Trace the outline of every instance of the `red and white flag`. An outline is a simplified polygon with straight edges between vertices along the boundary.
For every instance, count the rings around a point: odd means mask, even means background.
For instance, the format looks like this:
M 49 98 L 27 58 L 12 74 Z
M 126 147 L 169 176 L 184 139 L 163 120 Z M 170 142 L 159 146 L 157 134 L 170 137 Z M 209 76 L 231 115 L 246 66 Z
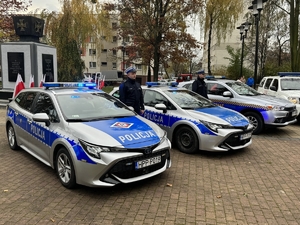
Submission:
M 22 76 L 19 74 L 18 73 L 17 79 L 15 85 L 14 92 L 12 97 L 15 98 L 18 93 L 22 90 L 25 89 L 25 85 L 23 81 Z
M 39 87 L 43 87 L 43 83 L 45 83 L 45 76 L 47 75 L 43 75 L 39 85 Z
M 98 89 L 102 89 L 104 87 L 105 81 L 105 75 L 103 75 L 101 80 L 100 80 Z
M 27 87 L 31 88 L 34 87 L 34 76 L 32 75 L 31 74 L 29 82 L 29 86 Z

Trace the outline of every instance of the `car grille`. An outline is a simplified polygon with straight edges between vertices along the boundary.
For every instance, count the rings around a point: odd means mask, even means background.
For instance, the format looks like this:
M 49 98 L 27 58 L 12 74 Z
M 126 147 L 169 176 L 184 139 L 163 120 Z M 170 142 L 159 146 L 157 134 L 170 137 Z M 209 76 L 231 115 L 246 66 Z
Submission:
M 240 136 L 243 134 L 247 133 L 249 132 L 239 132 L 241 133 L 236 133 L 229 136 L 219 147 L 224 147 L 224 145 L 229 147 L 230 146 L 234 147 L 241 146 L 242 146 L 248 143 L 249 141 L 250 143 L 251 138 L 246 139 L 242 140 L 240 140 Z
M 133 178 L 136 177 L 153 172 L 162 168 L 165 164 L 166 160 L 171 158 L 170 157 L 169 150 L 167 149 L 163 149 L 163 150 L 146 155 L 139 156 L 135 157 L 125 158 L 118 162 L 112 167 L 108 170 L 106 174 L 101 177 L 100 180 L 103 181 L 113 183 L 119 183 L 112 175 L 111 177 L 112 174 L 123 179 Z M 139 169 L 135 169 L 135 162 L 161 155 L 161 162 L 144 168 Z
M 278 118 L 273 122 L 278 123 L 283 123 L 295 120 L 297 116 L 295 115 L 296 116 L 292 116 L 292 113 L 295 109 L 296 111 L 296 106 L 292 107 L 285 107 L 285 109 L 283 110 L 288 111 L 288 113 L 286 117 L 282 118 Z

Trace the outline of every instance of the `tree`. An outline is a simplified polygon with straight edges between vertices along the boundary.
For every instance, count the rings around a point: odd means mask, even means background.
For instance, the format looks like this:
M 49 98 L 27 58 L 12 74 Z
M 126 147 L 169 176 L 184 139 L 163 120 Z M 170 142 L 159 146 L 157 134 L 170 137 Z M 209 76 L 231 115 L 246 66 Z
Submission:
M 84 51 L 91 38 L 95 40 L 94 45 L 99 53 L 101 49 L 102 36 L 107 36 L 107 38 L 111 38 L 111 34 L 110 16 L 107 11 L 104 10 L 99 3 L 94 3 L 89 0 L 62 0 L 62 12 L 53 12 L 49 13 L 46 20 L 45 31 L 49 38 L 47 40 L 49 44 L 54 45 L 57 49 L 58 71 L 58 80 L 63 81 L 67 81 L 74 80 L 82 76 L 84 65 L 81 59 L 81 51 Z
M 235 29 L 235 25 L 237 20 L 238 20 L 239 16 L 243 11 L 243 1 L 239 0 L 208 0 L 206 6 L 206 13 L 204 29 L 206 34 L 208 32 L 208 53 L 207 57 L 208 59 L 208 74 L 212 76 L 211 68 L 211 64 L 210 60 L 211 56 L 210 54 L 212 37 L 213 32 L 214 32 L 217 43 L 220 43 L 221 39 L 225 39 L 229 31 Z
M 31 4 L 31 0 L 1 0 L 0 3 L 0 42 L 2 42 L 14 40 L 17 38 L 15 35 L 12 18 L 12 14 L 13 15 L 19 12 L 26 11 Z
M 120 34 L 122 37 L 131 36 L 133 39 L 131 50 L 139 54 L 132 54 L 132 60 L 141 58 L 144 64 L 149 65 L 153 62 L 154 80 L 158 81 L 159 65 L 161 64 L 165 64 L 170 60 L 180 63 L 190 57 L 190 49 L 198 47 L 198 43 L 191 35 L 187 33 L 187 17 L 198 14 L 202 6 L 202 0 L 192 0 L 188 1 L 182 0 L 122 0 L 120 5 L 117 6 L 120 13 Z
M 300 1 L 298 0 L 279 0 L 281 1 L 275 0 L 271 0 L 271 2 L 289 16 L 290 39 L 290 43 L 291 63 L 291 70 L 294 71 L 300 71 L 300 51 L 299 32 L 299 25 L 300 5 Z M 288 6 L 289 9 L 286 9 L 285 6 Z

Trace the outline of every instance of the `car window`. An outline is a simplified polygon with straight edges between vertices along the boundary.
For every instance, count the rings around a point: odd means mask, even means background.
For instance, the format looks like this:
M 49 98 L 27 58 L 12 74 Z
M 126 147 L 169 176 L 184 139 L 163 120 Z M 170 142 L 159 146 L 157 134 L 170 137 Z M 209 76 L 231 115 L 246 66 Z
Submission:
M 224 85 L 216 83 L 208 83 L 207 86 L 207 93 L 210 94 L 214 95 L 218 95 L 222 96 L 224 92 L 224 91 L 228 91 L 228 90 Z
M 131 111 L 128 107 L 113 97 L 105 93 L 99 93 L 77 92 L 79 93 L 65 94 L 57 95 L 57 100 L 64 117 L 68 121 L 85 121 L 98 120 L 110 118 L 114 118 L 130 116 L 135 116 L 135 113 Z
M 209 100 L 205 98 L 194 92 L 187 90 L 179 90 L 173 89 L 175 90 L 169 90 L 165 91 L 166 95 L 172 99 L 177 105 L 183 109 L 193 109 L 200 108 L 215 107 L 215 105 Z
M 150 106 L 153 107 L 157 104 L 165 104 L 168 110 L 172 110 L 176 109 L 170 101 L 164 96 L 160 93 L 156 91 L 150 90 L 145 90 L 144 95 L 144 103 L 146 106 Z
M 37 92 L 33 92 L 29 91 L 27 92 L 20 93 L 17 97 L 16 96 L 15 102 L 22 108 L 28 111 L 31 111 L 32 106 L 35 96 L 36 98 Z
M 263 78 L 259 84 L 259 87 L 263 87 L 266 80 L 266 78 Z
M 273 86 L 276 88 L 276 92 L 278 89 L 278 79 L 274 79 L 272 85 Z
M 281 89 L 284 90 L 300 90 L 300 79 L 296 78 L 284 78 L 286 79 L 281 79 Z
M 189 84 L 185 84 L 183 87 L 189 90 L 192 90 L 192 83 L 187 83 Z
M 111 95 L 114 97 L 119 99 L 120 97 L 120 95 L 119 90 L 117 90 Z
M 271 83 L 273 79 L 274 78 L 268 78 L 266 81 L 264 88 L 265 89 L 269 89 Z
M 49 116 L 50 122 L 55 123 L 59 122 L 59 118 L 56 110 L 53 103 L 51 98 L 48 94 L 44 93 L 40 93 L 37 98 L 37 101 L 35 102 L 33 113 L 45 113 Z

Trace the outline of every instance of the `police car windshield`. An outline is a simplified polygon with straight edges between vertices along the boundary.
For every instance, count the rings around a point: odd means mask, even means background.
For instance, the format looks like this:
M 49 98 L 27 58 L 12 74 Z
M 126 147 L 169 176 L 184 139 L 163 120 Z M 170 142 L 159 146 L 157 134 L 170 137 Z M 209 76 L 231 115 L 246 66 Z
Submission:
M 286 79 L 281 79 L 281 89 L 284 90 L 300 90 L 300 79 L 294 78 L 288 78 Z
M 243 83 L 238 81 L 235 82 L 227 82 L 226 84 L 234 90 L 237 94 L 242 95 L 249 96 L 253 96 L 262 95 L 254 89 Z
M 215 107 L 215 105 L 209 100 L 203 97 L 198 94 L 188 90 L 179 90 L 173 89 L 175 90 L 169 90 L 165 91 L 166 95 L 168 95 L 177 105 L 183 109 L 193 109 L 211 107 Z
M 97 120 L 109 119 L 130 116 L 135 116 L 135 113 L 133 112 L 127 107 L 122 103 L 111 96 L 107 94 L 103 93 L 82 93 L 78 93 L 66 94 L 57 95 L 57 100 L 63 114 L 66 120 L 70 122 L 92 121 Z

